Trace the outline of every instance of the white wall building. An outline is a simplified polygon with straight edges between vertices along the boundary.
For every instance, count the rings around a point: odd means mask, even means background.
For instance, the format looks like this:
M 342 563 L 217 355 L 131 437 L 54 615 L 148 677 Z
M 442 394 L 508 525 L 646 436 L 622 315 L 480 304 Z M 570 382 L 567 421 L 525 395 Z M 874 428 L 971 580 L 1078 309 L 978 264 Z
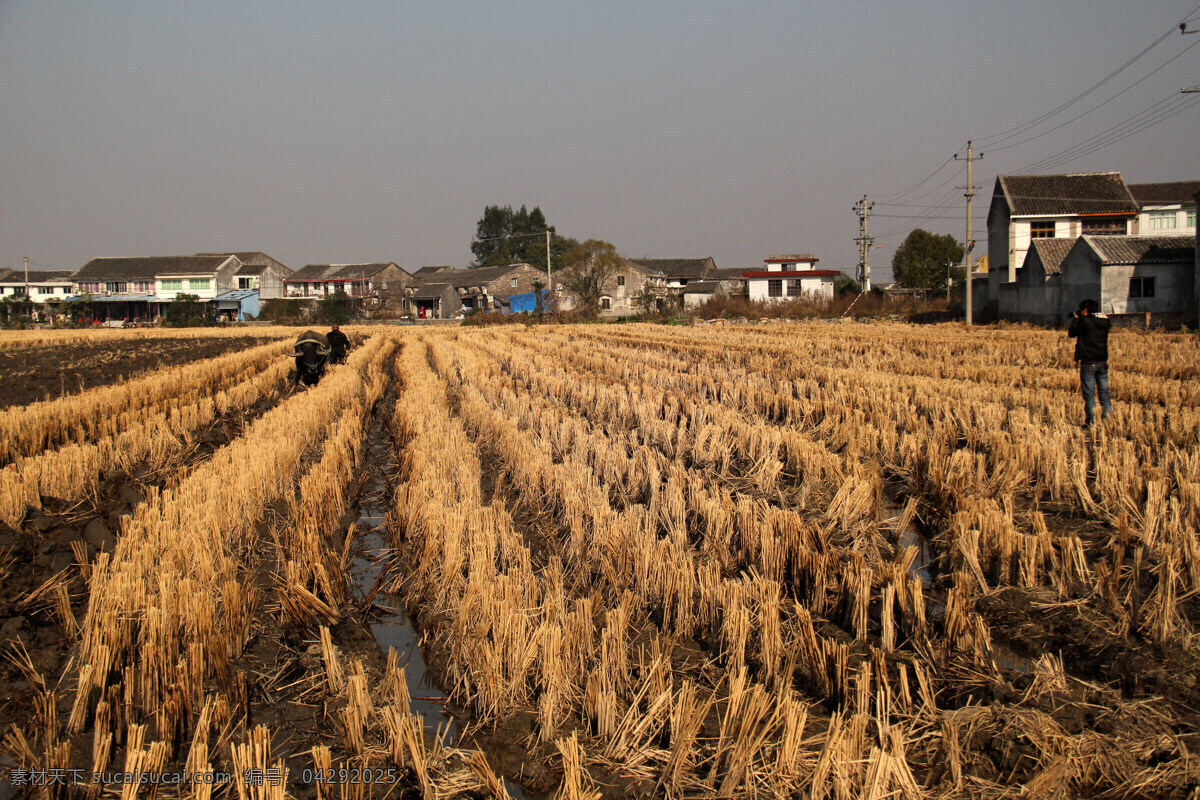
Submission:
M 833 297 L 835 280 L 841 273 L 835 270 L 821 270 L 814 268 L 818 258 L 812 255 L 776 255 L 764 259 L 764 269 L 760 271 L 746 271 L 741 274 L 747 281 L 749 299 L 753 301 L 776 301 L 804 297 L 821 300 L 829 300 Z

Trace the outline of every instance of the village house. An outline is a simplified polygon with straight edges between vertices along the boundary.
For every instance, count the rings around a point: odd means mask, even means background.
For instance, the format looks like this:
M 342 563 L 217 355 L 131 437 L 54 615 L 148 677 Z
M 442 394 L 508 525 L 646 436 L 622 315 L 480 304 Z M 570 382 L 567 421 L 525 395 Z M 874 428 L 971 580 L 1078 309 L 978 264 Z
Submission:
M 122 257 L 93 259 L 72 275 L 75 294 L 69 302 L 89 301 L 97 319 L 155 320 L 161 314 L 163 306 L 184 294 L 194 296 L 202 302 L 214 301 L 217 296 L 233 289 L 233 277 L 243 264 L 235 255 L 219 254 L 210 256 Z
M 834 293 L 834 283 L 841 272 L 836 270 L 821 270 L 814 268 L 819 258 L 809 254 L 796 255 L 775 255 L 764 259 L 764 270 L 742 272 L 747 281 L 749 299 L 753 301 L 779 301 L 792 298 L 805 297 L 821 300 L 832 300 Z
M 1130 184 L 1128 188 L 1139 205 L 1139 210 L 1132 233 L 1143 235 L 1195 235 L 1197 226 L 1196 214 L 1197 210 L 1196 196 L 1200 191 L 1200 181 L 1183 181 L 1170 183 Z
M 1105 312 L 1115 315 L 1151 313 L 1154 324 L 1184 322 L 1195 309 L 1196 262 L 1185 257 L 1177 240 L 1181 236 L 1191 242 L 1196 235 L 1195 200 L 1200 181 L 1126 185 L 1119 172 L 1050 176 L 998 176 L 988 219 L 990 272 L 986 295 L 999 318 L 1060 326 L 1089 289 L 1098 301 L 1103 289 Z
M 987 219 L 989 272 L 986 291 L 973 299 L 978 309 L 990 308 L 992 314 L 1000 313 L 1002 286 L 1009 285 L 1007 307 L 1012 307 L 1018 270 L 1023 264 L 1032 242 L 1039 239 L 1074 239 L 1082 235 L 1118 235 L 1131 233 L 1139 207 L 1119 172 L 1053 175 L 997 175 Z
M 352 298 L 358 311 L 368 310 L 382 304 L 388 297 L 404 298 L 413 276 L 393 262 L 376 262 L 353 264 L 309 264 L 283 280 L 286 297 L 316 300 L 341 292 Z
M 1076 239 L 1041 238 L 1033 241 L 1025 257 L 1024 265 L 1018 272 L 1017 282 L 1002 287 L 999 302 L 999 314 L 1002 319 L 1051 326 L 1062 324 L 1062 263 L 1068 253 L 1075 246 Z
M 1170 236 L 1080 236 L 1063 260 L 1061 267 L 1061 293 L 1059 320 L 1065 319 L 1083 297 L 1098 300 L 1102 312 L 1114 317 L 1134 315 L 1138 324 L 1149 314 L 1149 324 L 1175 324 L 1191 321 L 1195 309 L 1194 300 L 1196 272 L 1195 234 Z
M 417 317 L 433 315 L 437 318 L 451 318 L 461 312 L 474 310 L 491 311 L 507 311 L 510 296 L 533 292 L 535 281 L 544 288 L 548 284 L 546 272 L 524 262 L 507 265 L 461 269 L 445 266 L 423 267 L 417 271 L 415 279 L 406 292 L 411 313 Z M 448 285 L 454 292 L 454 299 L 445 291 Z
M 260 300 L 284 298 L 285 294 L 284 281 L 295 274 L 293 270 L 277 260 L 260 251 L 247 251 L 228 253 L 197 253 L 201 256 L 226 255 L 234 255 L 241 261 L 242 267 L 236 272 L 232 289 L 244 291 L 251 290 L 257 292 Z
M 630 261 L 646 270 L 648 274 L 661 275 L 668 288 L 681 289 L 693 281 L 710 280 L 715 277 L 717 269 L 714 260 L 710 257 L 689 259 L 654 259 L 638 258 Z
M 14 270 L 2 269 L 0 273 L 0 298 L 8 298 L 25 297 L 27 285 L 29 298 L 35 304 L 54 304 L 63 301 L 72 294 L 73 284 L 70 270 L 31 270 L 27 273 L 23 270 Z
M 640 314 L 646 310 L 642 304 L 642 298 L 646 299 L 652 309 L 661 310 L 666 304 L 666 276 L 638 262 L 622 259 L 621 266 L 607 279 L 603 293 L 599 300 L 601 317 L 619 317 Z

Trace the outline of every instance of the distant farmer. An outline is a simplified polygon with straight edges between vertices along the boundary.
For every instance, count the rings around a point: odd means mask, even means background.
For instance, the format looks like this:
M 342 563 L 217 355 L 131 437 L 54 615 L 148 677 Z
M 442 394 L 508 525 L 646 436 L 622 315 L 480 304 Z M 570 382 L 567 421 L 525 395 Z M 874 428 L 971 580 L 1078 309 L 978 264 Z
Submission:
M 1102 420 L 1108 418 L 1112 412 L 1109 390 L 1108 357 L 1108 338 L 1111 322 L 1105 315 L 1099 313 L 1099 305 L 1095 300 L 1085 299 L 1080 304 L 1077 312 L 1073 312 L 1067 335 L 1076 339 L 1074 358 L 1080 365 L 1081 389 L 1085 405 L 1085 427 L 1091 427 L 1094 422 L 1094 406 L 1098 394 L 1102 412 Z
M 330 360 L 331 364 L 341 364 L 345 362 L 350 343 L 347 335 L 340 330 L 339 324 L 335 323 L 331 325 L 331 331 L 326 335 L 331 351 Z

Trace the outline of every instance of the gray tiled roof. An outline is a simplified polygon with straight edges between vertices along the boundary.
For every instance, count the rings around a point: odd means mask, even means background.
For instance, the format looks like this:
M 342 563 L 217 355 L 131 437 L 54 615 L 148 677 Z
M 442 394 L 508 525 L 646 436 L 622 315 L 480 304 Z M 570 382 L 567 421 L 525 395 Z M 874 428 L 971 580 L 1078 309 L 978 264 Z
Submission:
M 694 281 L 689 283 L 683 288 L 684 294 L 709 294 L 714 293 L 721 288 L 719 281 Z
M 713 268 L 711 258 L 700 258 L 696 259 L 628 259 L 653 271 L 659 272 L 669 278 L 676 278 L 697 279 L 709 277 Z
M 996 177 L 1013 215 L 1053 215 L 1119 213 L 1135 213 L 1139 206 L 1118 172 L 1056 175 L 1003 175 Z
M 443 271 L 455 269 L 454 267 L 449 265 L 439 266 L 424 266 L 420 268 L 413 273 L 414 277 L 424 278 Z
M 377 262 L 364 264 L 313 264 L 307 265 L 285 280 L 287 282 L 313 282 L 362 279 L 372 277 L 384 269 L 392 265 L 392 262 Z
M 1141 206 L 1181 204 L 1193 202 L 1197 193 L 1200 193 L 1200 180 L 1178 182 L 1142 184 L 1132 184 L 1128 186 L 1131 193 Z
M 454 287 L 447 283 L 443 282 L 431 282 L 417 284 L 411 287 L 411 296 L 415 299 L 422 299 L 439 297 L 443 296 L 446 291 L 456 294 Z
M 1031 249 L 1036 251 L 1047 275 L 1061 274 L 1061 265 L 1067 254 L 1076 243 L 1077 238 L 1040 238 L 1032 240 Z
M 457 288 L 482 285 L 502 278 L 522 266 L 533 266 L 525 264 L 513 264 L 488 267 L 447 270 L 436 273 L 432 277 L 439 281 L 444 281 Z M 545 272 L 537 267 L 532 267 L 540 272 Z
M 184 256 L 125 258 L 94 258 L 74 274 L 74 280 L 139 279 L 151 279 L 158 275 L 211 275 L 230 258 L 224 254 L 208 256 Z
M 1104 265 L 1152 264 L 1171 263 L 1191 263 L 1195 261 L 1196 239 L 1192 236 L 1096 236 L 1088 235 L 1083 237 L 1090 244 L 1100 257 Z
M 42 283 L 54 281 L 71 281 L 72 272 L 67 270 L 35 271 L 31 269 L 27 274 L 29 283 Z M 15 270 L 1 269 L 0 274 L 0 282 L 11 282 L 18 281 L 23 283 L 26 279 L 26 273 L 22 269 Z

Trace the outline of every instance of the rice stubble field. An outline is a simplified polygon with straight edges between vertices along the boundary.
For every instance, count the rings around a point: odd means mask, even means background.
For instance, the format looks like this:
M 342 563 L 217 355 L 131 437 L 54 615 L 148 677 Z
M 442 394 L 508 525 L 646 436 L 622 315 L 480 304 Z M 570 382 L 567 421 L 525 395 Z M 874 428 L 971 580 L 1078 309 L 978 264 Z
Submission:
M 1200 363 L 1195 336 L 1117 331 L 1111 339 L 1114 415 L 1085 431 L 1071 344 L 1062 333 L 1035 329 L 816 323 L 749 326 L 555 326 L 488 329 L 353 328 L 359 346 L 314 389 L 293 389 L 285 329 L 176 334 L 135 331 L 0 334 L 0 362 L 25 365 L 0 398 L 0 559 L 0 791 L 54 797 L 812 797 L 1187 797 L 1200 790 Z M 125 775 L 191 777 L 173 785 L 111 782 Z M 88 352 L 86 382 L 52 379 L 80 369 Z

